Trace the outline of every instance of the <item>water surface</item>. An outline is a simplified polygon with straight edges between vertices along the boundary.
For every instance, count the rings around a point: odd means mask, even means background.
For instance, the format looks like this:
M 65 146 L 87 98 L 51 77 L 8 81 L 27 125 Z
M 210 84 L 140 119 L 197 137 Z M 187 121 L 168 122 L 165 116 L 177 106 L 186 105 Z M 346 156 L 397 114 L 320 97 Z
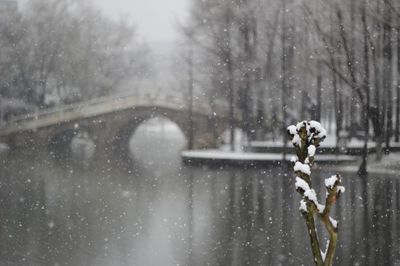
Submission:
M 184 134 L 168 126 L 149 125 L 138 129 L 131 141 L 134 164 L 131 170 L 123 172 L 110 166 L 105 167 L 98 162 L 92 162 L 88 165 L 71 160 L 58 163 L 45 153 L 33 157 L 22 154 L 3 156 L 0 171 L 0 222 L 0 265 L 75 265 L 79 266 L 167 265 L 312 265 L 311 254 L 306 226 L 298 210 L 300 197 L 294 190 L 294 180 L 291 170 L 277 166 L 262 169 L 187 167 L 180 165 L 179 151 L 185 146 Z M 400 220 L 399 179 L 394 176 L 371 176 L 363 179 L 351 173 L 345 173 L 342 180 L 347 191 L 339 200 L 332 214 L 340 221 L 339 240 L 336 265 L 400 265 Z M 315 185 L 323 196 L 322 177 L 329 177 L 334 171 L 313 171 Z

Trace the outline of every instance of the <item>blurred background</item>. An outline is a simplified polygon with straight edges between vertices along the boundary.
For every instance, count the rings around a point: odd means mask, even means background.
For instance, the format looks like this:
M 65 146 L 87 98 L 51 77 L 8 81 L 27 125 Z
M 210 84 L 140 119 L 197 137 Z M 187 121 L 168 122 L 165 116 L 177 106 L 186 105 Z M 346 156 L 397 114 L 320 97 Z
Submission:
M 253 0 L 145 0 L 0 0 L 0 265 L 311 265 L 312 261 L 305 224 L 298 210 L 300 196 L 295 193 L 293 172 L 286 162 L 294 152 L 286 133 L 287 126 L 303 120 L 317 120 L 327 129 L 328 135 L 317 153 L 314 185 L 323 197 L 323 179 L 339 172 L 346 190 L 332 213 L 340 221 L 336 265 L 400 265 L 400 199 L 399 194 L 400 140 L 400 4 L 392 0 L 377 1 L 363 0 Z

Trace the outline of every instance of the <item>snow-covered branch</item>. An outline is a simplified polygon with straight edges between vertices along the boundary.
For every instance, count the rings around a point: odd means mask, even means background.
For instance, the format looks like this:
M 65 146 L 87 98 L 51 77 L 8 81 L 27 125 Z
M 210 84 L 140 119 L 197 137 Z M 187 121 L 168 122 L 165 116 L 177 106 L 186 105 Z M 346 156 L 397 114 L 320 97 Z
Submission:
M 310 237 L 314 261 L 316 265 L 332 265 L 337 243 L 337 238 L 338 222 L 330 216 L 330 211 L 333 205 L 342 193 L 346 190 L 341 184 L 341 176 L 335 175 L 325 180 L 325 186 L 327 190 L 325 202 L 325 206 L 319 203 L 316 192 L 312 187 L 311 171 L 314 161 L 317 148 L 326 137 L 326 131 L 318 121 L 302 121 L 296 125 L 292 125 L 287 128 L 288 133 L 295 148 L 297 156 L 292 158 L 293 168 L 296 175 L 295 187 L 302 197 L 299 208 L 305 219 Z M 324 225 L 329 234 L 329 239 L 325 253 L 321 251 L 318 236 L 316 232 L 315 221 L 314 216 L 316 215 Z

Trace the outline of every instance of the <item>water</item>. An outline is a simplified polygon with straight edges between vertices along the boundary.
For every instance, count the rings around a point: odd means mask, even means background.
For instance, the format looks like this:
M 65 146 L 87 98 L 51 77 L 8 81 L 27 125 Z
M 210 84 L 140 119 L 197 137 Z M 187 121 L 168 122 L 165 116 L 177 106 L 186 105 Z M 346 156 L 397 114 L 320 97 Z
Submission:
M 157 129 L 157 125 L 149 125 L 138 129 L 131 141 L 135 164 L 131 171 L 124 172 L 95 162 L 88 166 L 75 161 L 57 162 L 45 154 L 37 154 L 33 157 L 21 154 L 4 157 L 0 170 L 1 183 L 0 190 L 0 265 L 108 265 L 312 265 L 311 254 L 306 226 L 298 210 L 300 197 L 294 190 L 294 183 L 291 171 L 283 167 L 260 169 L 183 167 L 177 153 L 186 144 L 182 133 L 169 125 Z M 347 189 L 334 210 L 332 215 L 341 222 L 340 226 L 336 265 L 400 265 L 400 221 L 399 178 L 389 176 L 372 176 L 362 179 L 351 173 L 343 173 L 343 182 Z M 330 171 L 314 171 L 315 182 L 320 192 L 322 183 L 318 176 L 328 177 L 335 172 Z

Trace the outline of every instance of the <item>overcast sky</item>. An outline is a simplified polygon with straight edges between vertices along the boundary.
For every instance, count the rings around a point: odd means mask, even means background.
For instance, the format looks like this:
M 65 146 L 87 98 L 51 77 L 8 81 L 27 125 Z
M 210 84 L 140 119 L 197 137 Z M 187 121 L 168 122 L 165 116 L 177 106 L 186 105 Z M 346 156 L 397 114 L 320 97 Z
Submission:
M 177 29 L 176 31 L 177 20 L 182 21 L 186 18 L 188 11 L 188 0 L 91 0 L 97 5 L 107 14 L 111 16 L 116 16 L 122 14 L 128 15 L 136 25 L 140 35 L 145 41 L 152 42 L 171 42 L 176 39 Z

